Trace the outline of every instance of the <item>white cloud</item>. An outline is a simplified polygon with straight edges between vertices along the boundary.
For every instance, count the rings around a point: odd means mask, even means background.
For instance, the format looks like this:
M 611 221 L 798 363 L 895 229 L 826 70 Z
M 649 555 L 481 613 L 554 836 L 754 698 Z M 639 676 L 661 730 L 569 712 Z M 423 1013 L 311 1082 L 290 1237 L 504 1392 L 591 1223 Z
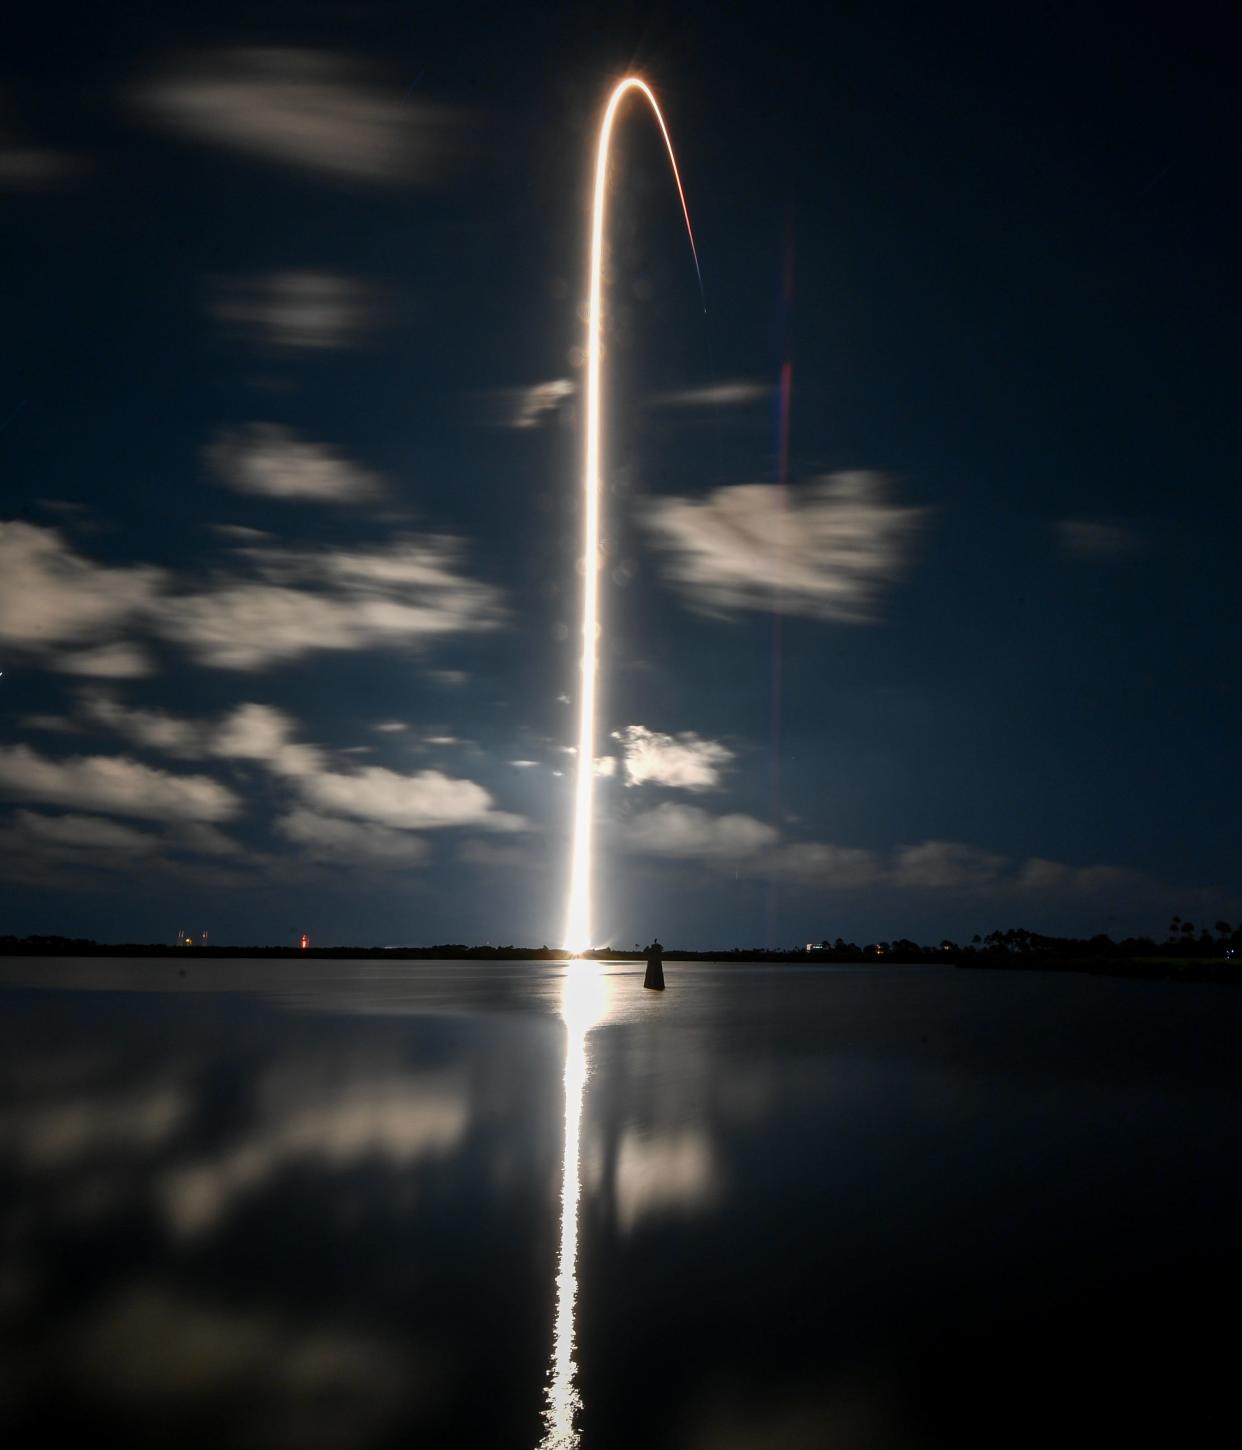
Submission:
M 9 127 L 0 122 L 0 190 L 27 191 L 45 191 L 57 188 L 77 177 L 82 169 L 81 159 L 70 152 L 49 147 L 29 144 L 13 133 Z
M 85 696 L 83 705 L 91 717 L 136 743 L 186 757 L 257 762 L 285 783 L 303 803 L 276 822 L 277 834 L 304 847 L 309 858 L 417 863 L 428 854 L 424 843 L 401 833 L 412 830 L 467 826 L 502 832 L 521 830 L 527 825 L 521 817 L 497 810 L 489 792 L 475 782 L 428 769 L 408 776 L 374 765 L 345 773 L 327 769 L 325 751 L 294 739 L 298 722 L 278 708 L 253 702 L 241 703 L 216 723 L 185 720 L 157 711 L 131 709 L 106 696 Z
M 1032 857 L 1025 862 L 1018 877 L 1018 886 L 1034 891 L 1057 889 L 1065 885 L 1071 874 L 1071 868 L 1062 863 L 1042 858 Z
M 211 588 L 165 600 L 156 625 L 206 665 L 253 671 L 279 660 L 292 660 L 317 650 L 349 650 L 393 644 L 417 645 L 439 636 L 497 628 L 504 618 L 499 592 L 458 572 L 463 547 L 456 538 L 431 535 L 401 541 L 386 549 L 309 552 L 250 549 L 240 551 L 258 575 L 257 580 L 225 575 Z
M 60 734 L 69 733 L 80 733 L 81 727 L 79 723 L 67 717 L 48 714 L 33 714 L 22 717 L 21 723 L 24 728 L 40 731 Z
M 892 889 L 958 893 L 1009 900 L 1052 891 L 1087 897 L 1151 891 L 1154 884 L 1133 870 L 1107 865 L 1076 867 L 1038 857 L 1018 862 L 1004 855 L 962 843 L 935 839 L 882 852 L 815 841 L 782 842 L 775 828 L 750 816 L 735 814 L 714 816 L 699 808 L 667 802 L 618 824 L 620 844 L 632 854 L 693 860 L 757 880 L 781 881 L 824 891 L 858 891 L 881 886 Z
M 418 646 L 445 635 L 494 629 L 506 619 L 500 592 L 462 573 L 463 544 L 458 538 L 441 535 L 410 536 L 385 547 L 296 551 L 254 544 L 233 550 L 233 566 L 197 588 L 186 587 L 161 568 L 100 566 L 78 554 L 56 530 L 12 521 L 0 526 L 0 642 L 53 668 L 101 678 L 126 678 L 150 672 L 150 662 L 140 648 L 115 638 L 123 631 L 140 627 L 182 645 L 200 662 L 214 667 L 251 670 L 321 650 L 347 650 L 396 645 Z M 440 671 L 440 683 L 456 683 L 465 678 L 459 671 Z
M 173 849 L 211 857 L 235 856 L 241 854 L 242 850 L 238 843 L 216 827 L 202 822 L 193 821 L 171 824 L 166 833 L 167 844 Z
M 778 835 L 775 829 L 751 816 L 740 814 L 713 816 L 697 807 L 666 802 L 652 810 L 632 817 L 622 828 L 622 840 L 627 849 L 636 854 L 685 858 L 732 863 L 743 860 L 777 843 Z
M 871 851 L 817 842 L 790 842 L 764 854 L 756 864 L 756 873 L 766 879 L 818 886 L 822 889 L 861 889 L 881 881 L 885 873 L 884 863 Z
M 362 65 L 334 51 L 255 46 L 204 52 L 144 86 L 137 99 L 153 118 L 195 139 L 228 147 L 260 160 L 304 170 L 334 181 L 394 186 L 435 180 L 459 151 L 463 119 L 458 113 L 376 86 Z
M 0 189 L 23 190 L 40 190 L 57 185 L 77 174 L 79 168 L 76 159 L 66 152 L 46 148 L 7 144 L 0 139 Z
M 1112 893 L 1120 890 L 1151 892 L 1154 884 L 1132 869 L 1102 864 L 1083 867 L 1076 867 L 1033 856 L 1023 863 L 1014 882 L 1018 890 L 1031 893 L 1054 892 L 1062 896 L 1068 893 L 1083 896 Z
M 428 857 L 430 848 L 424 840 L 407 832 L 368 822 L 347 821 L 299 808 L 279 817 L 273 825 L 277 835 L 304 848 L 308 859 L 377 865 L 407 866 L 420 864 Z
M 101 853 L 104 861 L 120 856 L 127 859 L 152 853 L 161 845 L 160 838 L 108 819 L 75 813 L 52 816 L 19 809 L 14 815 L 12 824 L 0 829 L 0 849 L 10 853 L 31 852 L 53 857 L 95 857 Z
M 378 722 L 371 727 L 379 733 L 397 733 L 406 731 L 410 728 L 405 722 L 397 721 L 386 721 L 382 722 Z
M 567 403 L 575 395 L 576 387 L 572 379 L 561 378 L 530 385 L 497 390 L 488 395 L 489 402 L 494 411 L 494 420 L 500 426 L 523 430 L 535 429 L 561 413 Z
M 0 854 L 6 874 L 13 880 L 45 885 L 52 872 L 59 883 L 69 885 L 71 878 L 64 873 L 76 871 L 132 872 L 140 861 L 145 871 L 158 871 L 175 875 L 193 869 L 175 858 L 183 854 L 215 858 L 243 855 L 240 846 L 211 824 L 192 820 L 172 821 L 158 834 L 98 816 L 69 812 L 55 816 L 27 810 L 16 810 L 8 822 L 0 823 Z M 201 872 L 202 862 L 192 868 Z
M 138 745 L 178 757 L 190 759 L 201 758 L 206 753 L 207 731 L 201 723 L 173 716 L 163 711 L 128 707 L 110 695 L 91 692 L 82 696 L 82 709 L 87 718 L 112 730 Z
M 240 525 L 223 523 L 211 525 L 212 532 L 232 543 L 247 546 L 255 546 L 271 540 L 274 536 L 267 531 Z
M 317 650 L 349 650 L 371 642 L 351 603 L 304 590 L 243 582 L 223 581 L 218 588 L 170 600 L 162 625 L 170 638 L 185 646 L 196 659 L 207 666 L 256 671 L 277 661 L 296 659 Z
M 139 646 L 121 642 L 68 651 L 58 655 L 51 663 L 58 672 L 93 678 L 124 679 L 146 677 L 154 672 L 154 667 L 148 652 Z
M 253 703 L 245 703 L 238 706 L 220 723 L 210 742 L 210 753 L 221 758 L 252 760 L 262 763 L 278 776 L 305 777 L 321 769 L 324 755 L 314 747 L 293 742 L 291 738 L 295 724 L 292 718 L 274 707 Z
M 386 492 L 380 478 L 343 458 L 326 445 L 303 440 L 291 429 L 272 423 L 254 423 L 245 427 L 223 430 L 206 451 L 207 461 L 218 478 L 235 491 L 274 498 L 340 503 L 356 503 L 376 500 Z
M 163 820 L 219 821 L 237 815 L 241 804 L 233 793 L 209 777 L 172 775 L 124 757 L 80 756 L 59 760 L 48 759 L 21 744 L 0 749 L 0 789 L 10 798 L 24 798 L 84 810 L 95 810 L 116 815 Z
M 365 819 L 401 829 L 432 829 L 460 826 L 474 826 L 497 831 L 513 831 L 525 827 L 521 817 L 495 810 L 490 792 L 471 780 L 451 778 L 436 770 L 426 770 L 405 776 L 382 767 L 370 766 L 349 774 L 321 772 L 299 781 L 299 789 L 307 803 L 338 815 Z
M 309 270 L 289 270 L 248 277 L 221 279 L 210 307 L 214 317 L 227 331 L 249 342 L 280 349 L 319 351 L 354 346 L 380 318 L 380 299 L 373 287 L 355 278 L 328 272 Z
M 886 503 L 884 476 L 864 471 L 828 475 L 801 485 L 740 485 L 718 488 L 702 500 L 673 497 L 651 500 L 643 517 L 658 546 L 669 555 L 668 574 L 700 612 L 724 616 L 743 610 L 761 610 L 858 623 L 874 620 L 882 589 L 901 574 L 914 536 L 927 511 Z
M 110 695 L 89 692 L 82 697 L 83 713 L 95 723 L 106 726 L 138 746 L 186 759 L 214 758 L 257 761 L 279 776 L 301 776 L 322 768 L 324 755 L 315 747 L 293 741 L 296 725 L 292 717 L 273 707 L 253 702 L 240 703 L 216 723 L 174 716 L 163 711 L 128 707 Z
M 1007 857 L 952 841 L 929 840 L 918 845 L 900 848 L 893 854 L 892 877 L 896 885 L 943 889 L 980 887 L 994 884 L 1004 873 L 1008 865 Z
M 613 733 L 613 738 L 622 745 L 627 786 L 637 786 L 649 783 L 695 792 L 713 789 L 721 785 L 721 771 L 734 757 L 734 752 L 718 741 L 703 738 L 692 732 L 683 732 L 675 736 L 652 731 L 643 725 L 633 724 Z
M 167 581 L 165 570 L 141 566 L 113 567 L 94 564 L 76 553 L 58 530 L 20 522 L 0 523 L 0 641 L 35 654 L 57 654 L 62 647 L 103 640 L 148 611 Z
M 649 401 L 652 406 L 672 408 L 707 408 L 743 406 L 767 399 L 773 392 L 771 384 L 759 381 L 740 379 L 721 382 L 697 388 L 670 391 L 654 395 Z
M 1062 554 L 1066 557 L 1083 561 L 1106 561 L 1126 557 L 1139 552 L 1141 546 L 1139 538 L 1128 524 L 1117 520 L 1081 517 L 1058 520 L 1055 527 Z

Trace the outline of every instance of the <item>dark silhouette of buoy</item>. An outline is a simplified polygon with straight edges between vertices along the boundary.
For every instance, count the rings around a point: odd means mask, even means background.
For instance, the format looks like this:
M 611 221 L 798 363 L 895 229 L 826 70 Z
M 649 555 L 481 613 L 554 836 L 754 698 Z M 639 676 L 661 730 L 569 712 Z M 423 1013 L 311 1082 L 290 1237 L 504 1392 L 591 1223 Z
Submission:
M 666 990 L 662 964 L 663 956 L 663 947 L 656 938 L 648 947 L 645 952 L 646 962 L 646 971 L 643 985 L 645 989 L 660 991 Z

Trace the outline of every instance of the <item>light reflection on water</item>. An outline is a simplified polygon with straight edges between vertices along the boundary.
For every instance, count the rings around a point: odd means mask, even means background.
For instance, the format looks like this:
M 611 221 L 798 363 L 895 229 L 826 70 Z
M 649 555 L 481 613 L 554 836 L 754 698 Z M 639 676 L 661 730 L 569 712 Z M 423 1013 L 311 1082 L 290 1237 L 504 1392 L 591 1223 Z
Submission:
M 1169 1443 L 1205 1443 L 1232 1416 L 1230 1339 L 1180 1330 L 1242 1295 L 1235 1224 L 1242 1219 L 1242 990 L 1016 974 L 669 964 L 665 995 L 642 992 L 642 966 L 191 962 L 0 963 L 0 1428 L 97 1444 L 405 1449 L 411 1444 L 678 1450 L 820 1446 L 1047 1445 L 1071 1419 L 1083 1439 L 1119 1444 L 1154 1426 Z
M 564 1126 L 559 1249 L 556 1279 L 556 1308 L 544 1423 L 545 1432 L 539 1450 L 572 1450 L 581 1443 L 576 1421 L 582 1403 L 577 1381 L 575 1312 L 578 1290 L 577 1268 L 581 1177 L 581 1129 L 584 1095 L 589 1073 L 587 1038 L 591 1028 L 605 1016 L 608 1004 L 608 981 L 599 962 L 575 959 L 566 966 L 561 1011 L 565 1026 Z

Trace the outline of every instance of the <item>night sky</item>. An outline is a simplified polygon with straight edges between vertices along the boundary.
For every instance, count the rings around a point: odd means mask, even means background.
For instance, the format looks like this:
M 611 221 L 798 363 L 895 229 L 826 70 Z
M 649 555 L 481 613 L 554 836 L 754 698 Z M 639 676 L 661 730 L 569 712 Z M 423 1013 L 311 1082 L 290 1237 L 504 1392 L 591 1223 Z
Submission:
M 1239 528 L 1238 9 L 1221 3 L 1150 18 L 1140 7 L 824 5 L 530 8 L 312 4 L 212 6 L 210 20 L 174 5 L 27 7 L 7 20 L 0 74 L 0 199 L 5 279 L 0 377 L 0 930 L 165 941 L 184 928 L 224 942 L 560 943 L 575 732 L 585 218 L 593 133 L 611 82 L 635 68 L 657 89 L 677 148 L 704 275 L 699 289 L 659 132 L 638 103 L 628 107 L 615 168 L 607 314 L 607 504 L 596 937 L 700 947 L 877 938 L 960 939 L 995 928 L 1163 933 L 1172 911 L 1208 923 L 1242 914 L 1237 571 Z M 781 373 L 790 378 L 787 460 L 781 438 Z

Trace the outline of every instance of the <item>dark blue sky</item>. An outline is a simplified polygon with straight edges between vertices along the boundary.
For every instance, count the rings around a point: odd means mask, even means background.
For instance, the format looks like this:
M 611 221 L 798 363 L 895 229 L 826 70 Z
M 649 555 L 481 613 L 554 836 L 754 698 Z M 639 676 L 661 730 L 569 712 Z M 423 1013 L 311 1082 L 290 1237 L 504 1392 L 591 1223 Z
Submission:
M 202 24 L 160 4 L 27 13 L 10 22 L 0 83 L 0 187 L 8 280 L 0 377 L 1 929 L 155 940 L 207 926 L 218 941 L 281 941 L 306 928 L 317 942 L 560 941 L 574 732 L 578 421 L 586 188 L 593 131 L 611 80 L 637 67 L 658 90 L 677 146 L 704 270 L 705 316 L 658 133 L 637 106 L 626 116 L 615 173 L 608 314 L 608 483 L 598 936 L 702 946 L 909 935 L 932 941 L 1016 923 L 1043 930 L 1162 931 L 1172 910 L 1208 922 L 1241 914 L 1237 747 L 1238 331 L 1237 10 L 1191 6 L 1170 20 L 1046 7 L 782 7 L 460 8 L 324 5 L 217 6 Z M 788 483 L 780 485 L 777 383 L 791 370 Z

